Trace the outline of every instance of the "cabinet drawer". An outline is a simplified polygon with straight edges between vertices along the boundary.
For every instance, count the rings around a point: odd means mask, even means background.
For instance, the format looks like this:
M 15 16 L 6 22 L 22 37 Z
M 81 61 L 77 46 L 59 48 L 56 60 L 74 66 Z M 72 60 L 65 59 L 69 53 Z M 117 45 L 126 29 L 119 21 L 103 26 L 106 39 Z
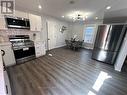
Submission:
M 41 47 L 40 46 L 36 46 L 38 47 L 34 47 L 38 50 L 39 49 L 40 51 Z

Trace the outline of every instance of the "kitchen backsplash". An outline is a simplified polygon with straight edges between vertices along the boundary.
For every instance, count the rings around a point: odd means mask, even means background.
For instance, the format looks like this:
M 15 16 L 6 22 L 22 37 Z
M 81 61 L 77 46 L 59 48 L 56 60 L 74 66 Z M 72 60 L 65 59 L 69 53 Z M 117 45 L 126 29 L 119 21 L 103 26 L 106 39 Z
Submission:
M 31 40 L 36 41 L 40 40 L 41 39 L 40 36 L 40 32 L 36 31 L 25 30 L 17 29 L 10 29 L 4 30 L 0 29 L 0 43 L 5 42 L 9 42 L 9 35 L 29 35 Z

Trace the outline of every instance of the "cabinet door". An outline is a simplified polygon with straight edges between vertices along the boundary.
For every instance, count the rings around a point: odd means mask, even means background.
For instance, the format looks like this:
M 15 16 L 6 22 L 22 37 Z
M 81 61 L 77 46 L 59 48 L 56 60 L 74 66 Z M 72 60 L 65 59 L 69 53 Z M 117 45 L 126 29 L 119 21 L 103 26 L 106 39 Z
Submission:
M 10 46 L 6 45 L 8 46 L 1 46 L 1 49 L 5 51 L 5 55 L 3 57 L 5 65 L 6 66 L 10 66 L 15 65 L 16 62 L 15 59 L 13 51 L 11 45 Z
M 36 46 L 36 57 L 38 57 L 42 56 L 42 51 L 41 46 Z
M 42 31 L 42 21 L 41 16 L 36 16 L 36 19 L 37 31 Z
M 46 54 L 45 43 L 44 41 L 42 44 L 42 55 L 45 55 Z
M 42 25 L 41 16 L 33 15 L 34 14 L 29 14 L 30 23 L 31 31 L 41 31 L 42 27 Z
M 36 57 L 39 57 L 45 55 L 45 43 L 41 42 L 35 42 L 35 45 Z
M 37 30 L 36 23 L 36 16 L 32 14 L 29 14 L 30 24 L 30 30 L 32 31 L 36 31 Z
M 19 11 L 16 10 L 15 12 L 15 16 L 18 17 L 24 18 L 28 18 L 28 13 Z
M 36 57 L 38 57 L 42 56 L 42 48 L 41 44 L 37 42 L 36 44 L 35 42 L 35 45 Z

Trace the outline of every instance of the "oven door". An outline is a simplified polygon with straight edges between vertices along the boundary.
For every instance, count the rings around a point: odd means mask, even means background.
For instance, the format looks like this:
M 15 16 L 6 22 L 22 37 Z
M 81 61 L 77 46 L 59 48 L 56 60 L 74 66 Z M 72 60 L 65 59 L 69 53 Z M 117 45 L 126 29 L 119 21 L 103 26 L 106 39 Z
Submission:
M 32 59 L 35 58 L 35 47 L 28 47 L 20 49 L 16 49 L 15 48 L 14 53 L 17 63 L 22 63 Z

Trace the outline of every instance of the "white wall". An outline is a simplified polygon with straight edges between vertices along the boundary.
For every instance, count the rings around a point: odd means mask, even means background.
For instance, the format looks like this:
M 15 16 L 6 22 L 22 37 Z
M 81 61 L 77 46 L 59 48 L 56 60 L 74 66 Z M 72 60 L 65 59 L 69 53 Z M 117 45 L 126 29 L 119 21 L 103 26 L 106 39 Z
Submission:
M 69 35 L 69 38 L 71 38 L 75 35 L 77 35 L 77 38 L 82 41 L 83 39 L 84 41 L 84 31 L 86 27 L 94 26 L 95 27 L 95 31 L 93 40 L 93 44 L 84 43 L 84 47 L 89 49 L 93 49 L 95 40 L 98 27 L 98 25 L 103 23 L 103 21 L 100 21 L 98 22 L 84 23 L 78 23 L 70 24 L 69 27 L 70 25 L 70 30 L 68 31 L 70 31 L 68 35 Z
M 48 35 L 48 28 L 50 28 L 54 27 L 54 30 L 52 31 L 55 31 L 53 35 L 54 36 L 53 39 L 54 37 L 53 42 L 53 48 L 61 47 L 65 45 L 65 39 L 68 39 L 68 31 L 69 33 L 68 29 L 69 27 L 67 22 L 59 20 L 49 16 L 43 15 L 42 16 L 42 24 L 43 28 L 41 33 L 41 37 L 43 41 L 47 42 L 48 37 L 47 39 Z M 66 26 L 67 28 L 67 30 L 63 33 L 60 32 L 60 28 L 63 26 Z M 52 22 L 53 25 L 52 26 L 48 26 L 47 22 L 48 24 L 48 22 Z M 47 45 L 46 43 L 46 47 L 47 49 Z
M 127 55 L 127 34 L 126 32 L 126 37 L 125 37 L 121 48 L 116 61 L 115 66 L 115 70 L 120 72 L 124 64 L 125 59 Z
M 69 38 L 73 38 L 74 35 L 77 35 L 77 39 L 82 40 L 83 40 L 83 34 L 84 28 L 84 24 L 76 23 L 72 24 L 70 26 L 70 33 L 71 33 Z

